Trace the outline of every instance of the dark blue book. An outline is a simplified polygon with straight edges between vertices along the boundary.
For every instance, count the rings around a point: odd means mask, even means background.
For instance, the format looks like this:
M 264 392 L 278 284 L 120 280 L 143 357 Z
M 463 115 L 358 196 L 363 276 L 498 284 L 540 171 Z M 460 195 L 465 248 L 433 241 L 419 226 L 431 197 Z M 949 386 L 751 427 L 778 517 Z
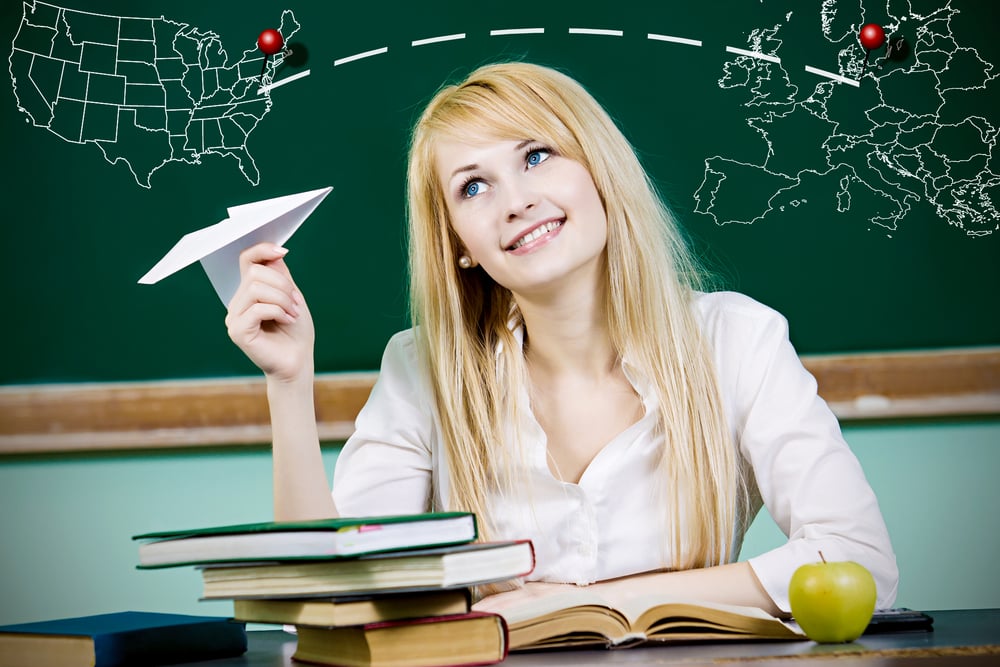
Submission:
M 129 666 L 146 667 L 243 655 L 247 648 L 245 623 L 222 617 L 127 611 L 114 613 L 0 626 L 0 667 L 31 667 L 43 665 L 47 667 L 110 667 Z

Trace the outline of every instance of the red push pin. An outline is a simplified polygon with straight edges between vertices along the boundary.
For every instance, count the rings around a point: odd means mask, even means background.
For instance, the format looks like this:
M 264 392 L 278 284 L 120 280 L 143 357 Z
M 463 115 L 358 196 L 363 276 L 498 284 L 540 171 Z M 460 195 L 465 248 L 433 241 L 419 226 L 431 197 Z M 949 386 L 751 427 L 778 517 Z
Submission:
M 860 78 L 863 78 L 871 51 L 885 45 L 886 37 L 884 30 L 880 25 L 873 23 L 868 23 L 862 27 L 859 33 L 859 40 L 861 44 L 866 50 L 866 54 Z
M 260 33 L 257 42 L 258 47 L 264 55 L 264 60 L 260 76 L 261 85 L 269 57 L 282 51 L 285 44 L 281 35 L 276 29 L 267 29 Z

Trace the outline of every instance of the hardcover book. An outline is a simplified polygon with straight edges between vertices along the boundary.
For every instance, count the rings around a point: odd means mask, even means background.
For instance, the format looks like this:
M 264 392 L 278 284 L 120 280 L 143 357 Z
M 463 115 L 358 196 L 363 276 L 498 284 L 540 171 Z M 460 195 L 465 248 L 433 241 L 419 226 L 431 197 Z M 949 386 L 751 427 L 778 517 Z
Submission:
M 265 522 L 138 534 L 132 538 L 141 542 L 138 548 L 140 569 L 222 562 L 281 560 L 355 556 L 360 554 L 467 543 L 479 537 L 475 514 L 460 512 L 342 518 L 295 522 Z
M 201 566 L 204 599 L 277 598 L 358 595 L 465 587 L 502 581 L 526 575 L 534 568 L 534 550 L 530 540 L 469 543 L 431 549 L 391 552 L 337 559 L 259 563 L 243 563 Z
M 247 648 L 245 624 L 228 618 L 131 611 L 0 626 L 0 667 L 139 667 L 205 660 L 243 655 Z
M 301 662 L 348 667 L 424 667 L 455 665 L 484 665 L 500 662 L 507 656 L 508 648 L 506 625 L 502 616 L 488 613 L 472 612 L 463 614 L 394 621 L 355 626 L 332 628 L 298 627 L 298 640 L 293 659 Z
M 239 599 L 234 601 L 234 618 L 246 622 L 291 625 L 331 626 L 361 625 L 370 623 L 411 618 L 460 614 L 470 611 L 471 593 L 468 587 L 435 591 L 426 591 L 403 594 L 373 595 L 353 597 L 301 599 Z

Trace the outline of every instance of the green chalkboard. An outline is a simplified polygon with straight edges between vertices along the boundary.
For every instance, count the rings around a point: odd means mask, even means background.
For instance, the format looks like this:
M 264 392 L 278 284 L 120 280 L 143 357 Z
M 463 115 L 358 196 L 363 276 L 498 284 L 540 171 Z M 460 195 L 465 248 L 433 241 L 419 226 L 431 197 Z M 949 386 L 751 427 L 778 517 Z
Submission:
M 223 219 L 229 206 L 327 186 L 335 189 L 289 243 L 291 264 L 316 316 L 318 371 L 375 369 L 388 336 L 407 325 L 404 235 L 404 156 L 408 127 L 437 86 L 487 61 L 516 58 L 558 66 L 581 80 L 619 120 L 706 261 L 726 286 L 746 292 L 787 314 L 798 350 L 809 353 L 973 346 L 1000 343 L 1000 265 L 998 129 L 1000 55 L 995 4 L 969 0 L 648 2 L 450 2 L 254 2 L 59 0 L 3 4 L 2 32 L 9 51 L 10 78 L 2 94 L 6 260 L 3 264 L 4 362 L 0 384 L 116 381 L 242 375 L 256 373 L 225 335 L 223 307 L 196 264 L 152 287 L 136 282 L 182 235 Z M 267 76 L 279 86 L 257 95 L 261 63 L 255 39 L 265 28 L 281 28 L 292 53 L 268 65 Z M 895 53 L 873 49 L 859 86 L 830 77 L 858 79 L 865 54 L 856 35 L 866 21 L 884 25 Z

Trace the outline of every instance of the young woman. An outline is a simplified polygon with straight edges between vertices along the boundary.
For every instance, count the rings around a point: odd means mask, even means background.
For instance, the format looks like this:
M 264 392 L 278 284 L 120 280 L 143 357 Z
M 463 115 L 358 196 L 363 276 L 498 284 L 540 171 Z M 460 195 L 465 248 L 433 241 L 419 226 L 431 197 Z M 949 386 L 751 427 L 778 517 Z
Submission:
M 322 463 L 313 410 L 313 328 L 308 309 L 283 260 L 285 250 L 266 243 L 247 249 L 241 257 L 242 282 L 226 316 L 230 336 L 266 374 L 274 437 L 275 517 L 285 519 L 462 509 L 476 512 L 488 539 L 531 538 L 538 562 L 528 585 L 480 601 L 479 609 L 499 608 L 521 595 L 544 595 L 566 584 L 601 586 L 612 597 L 657 588 L 674 594 L 788 612 L 788 581 L 798 565 L 820 559 L 859 561 L 874 574 L 881 608 L 894 602 L 898 569 L 875 496 L 832 415 L 788 340 L 786 321 L 778 313 L 737 292 L 705 292 L 680 234 L 628 142 L 605 111 L 576 81 L 553 69 L 522 62 L 482 66 L 459 85 L 442 88 L 414 127 L 408 168 L 412 327 L 389 340 L 377 383 L 336 465 L 332 497 Z M 773 551 L 736 563 L 743 534 L 763 503 L 789 540 Z

